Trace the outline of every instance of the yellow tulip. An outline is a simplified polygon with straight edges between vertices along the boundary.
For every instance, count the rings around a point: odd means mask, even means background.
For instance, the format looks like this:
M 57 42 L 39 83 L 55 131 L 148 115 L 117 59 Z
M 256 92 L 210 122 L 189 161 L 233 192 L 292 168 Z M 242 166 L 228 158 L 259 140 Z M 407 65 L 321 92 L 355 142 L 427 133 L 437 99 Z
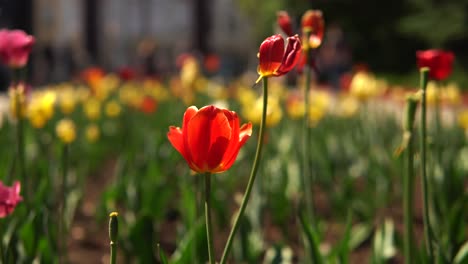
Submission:
M 62 113 L 67 114 L 69 114 L 73 112 L 76 106 L 77 100 L 77 99 L 76 95 L 71 87 L 67 87 L 64 89 L 60 90 L 59 95 L 59 103 Z
M 10 105 L 10 110 L 12 117 L 17 118 L 19 113 L 19 118 L 24 118 L 26 115 L 26 106 L 25 89 L 24 85 L 19 85 L 19 86 L 15 88 L 11 88 L 9 91 Z M 19 107 L 19 112 L 18 110 Z
M 277 125 L 283 116 L 283 112 L 280 106 L 279 99 L 271 95 L 268 99 L 266 118 L 266 126 L 271 127 Z M 243 114 L 246 118 L 248 120 L 255 124 L 260 124 L 263 110 L 263 96 L 258 98 L 253 105 L 243 105 Z
M 110 117 L 116 117 L 120 115 L 121 111 L 121 107 L 119 103 L 115 100 L 111 100 L 106 104 L 105 109 L 106 115 Z
M 68 144 L 72 143 L 76 138 L 76 130 L 74 122 L 70 119 L 65 118 L 59 121 L 56 126 L 56 132 L 57 136 L 63 143 Z
M 84 103 L 83 107 L 84 112 L 88 119 L 92 120 L 96 120 L 99 119 L 101 111 L 101 105 L 100 101 L 94 98 L 92 98 L 85 102 Z
M 286 103 L 286 109 L 289 116 L 293 119 L 298 119 L 303 117 L 305 113 L 305 104 L 303 99 L 301 95 L 302 91 L 297 90 L 293 90 L 288 92 Z
M 465 109 L 459 113 L 458 116 L 458 124 L 466 131 L 468 131 L 468 109 Z
M 358 111 L 360 106 L 358 101 L 356 98 L 349 96 L 345 96 L 339 99 L 336 111 L 337 115 L 343 117 L 347 118 L 355 115 Z
M 460 105 L 462 101 L 460 90 L 457 84 L 455 83 L 449 83 L 443 90 L 443 97 L 444 101 L 453 106 Z
M 98 126 L 95 124 L 92 124 L 88 125 L 85 132 L 86 136 L 86 139 L 90 142 L 94 142 L 98 140 L 100 135 L 100 131 Z

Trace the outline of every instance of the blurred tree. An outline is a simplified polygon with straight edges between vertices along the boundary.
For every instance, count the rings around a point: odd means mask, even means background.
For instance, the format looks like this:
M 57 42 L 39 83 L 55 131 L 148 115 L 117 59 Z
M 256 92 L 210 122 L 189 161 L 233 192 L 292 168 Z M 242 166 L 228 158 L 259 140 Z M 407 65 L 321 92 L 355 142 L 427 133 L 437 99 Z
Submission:
M 437 48 L 442 48 L 444 44 L 451 40 L 455 40 L 463 37 L 467 32 L 468 28 L 466 24 L 468 16 L 466 12 L 468 7 L 468 0 L 462 0 L 440 1 L 438 0 L 410 0 L 409 6 L 412 10 L 409 14 L 403 17 L 399 21 L 399 31 L 407 35 L 421 37 L 430 47 Z
M 277 10 L 287 10 L 295 22 L 299 22 L 302 15 L 307 9 L 320 9 L 324 12 L 325 26 L 333 24 L 340 26 L 344 31 L 352 49 L 354 62 L 363 62 L 369 65 L 372 70 L 399 73 L 411 72 L 415 70 L 415 51 L 421 49 L 446 46 L 450 47 L 455 46 L 459 47 L 466 46 L 468 31 L 466 24 L 468 7 L 468 0 L 453 0 L 449 1 L 435 0 L 399 0 L 385 1 L 363 0 L 358 1 L 342 0 L 316 0 L 312 1 L 302 0 L 259 1 L 239 0 L 239 6 L 252 21 L 255 37 L 258 42 L 262 41 L 266 36 L 273 33 Z

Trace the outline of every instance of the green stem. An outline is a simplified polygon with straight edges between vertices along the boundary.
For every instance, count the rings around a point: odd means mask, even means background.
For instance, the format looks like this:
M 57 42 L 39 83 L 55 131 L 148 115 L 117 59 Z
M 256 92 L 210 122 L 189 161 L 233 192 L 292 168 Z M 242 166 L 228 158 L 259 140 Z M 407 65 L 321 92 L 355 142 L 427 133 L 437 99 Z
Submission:
M 214 254 L 213 235 L 212 227 L 211 214 L 211 173 L 207 172 L 209 173 L 205 173 L 205 217 L 206 225 L 207 239 L 208 249 L 209 263 L 211 264 L 215 264 Z
M 268 96 L 268 78 L 263 76 L 263 109 L 261 122 L 258 137 L 257 147 L 253 164 L 251 172 L 244 196 L 240 207 L 234 223 L 232 227 L 227 241 L 224 249 L 220 264 L 226 264 L 227 260 L 230 250 L 232 246 L 233 239 L 236 232 L 239 227 L 240 221 L 243 215 L 250 197 L 250 196 L 255 180 L 261 158 L 261 150 L 262 152 L 264 134 L 266 119 Z
M 21 97 L 22 95 L 19 90 L 19 88 L 17 85 L 15 94 L 16 106 L 17 126 L 16 131 L 17 135 L 17 144 L 18 162 L 19 172 L 20 178 L 25 187 L 26 193 L 27 195 L 29 188 L 27 182 L 25 170 L 25 155 L 24 151 L 25 147 L 24 138 L 24 121 L 22 115 L 22 106 Z M 25 200 L 28 201 L 27 196 Z
M 110 264 L 116 264 L 117 248 L 117 243 L 113 241 L 111 241 L 110 244 Z
M 404 244 L 405 259 L 405 263 L 412 263 L 413 258 L 412 253 L 413 231 L 413 226 L 412 222 L 413 218 L 413 196 L 414 174 L 414 165 L 413 141 L 413 137 L 411 133 L 409 137 L 406 153 L 407 155 L 407 173 L 405 178 L 404 176 L 404 198 L 403 202 L 404 212 L 404 223 L 405 227 Z
M 117 254 L 117 249 L 118 229 L 118 225 L 117 212 L 113 212 L 110 214 L 109 227 L 110 248 L 110 264 L 116 264 Z
M 59 236 L 61 237 L 61 241 L 62 245 L 59 245 L 62 249 L 61 255 L 64 261 L 66 261 L 67 251 L 67 238 L 66 215 L 66 206 L 68 186 L 67 174 L 68 172 L 68 148 L 69 148 L 68 144 L 64 144 L 62 148 L 62 182 L 61 205 L 60 223 L 59 232 Z
M 432 238 L 430 230 L 429 208 L 428 187 L 428 181 L 426 164 L 427 152 L 426 154 L 427 137 L 426 133 L 427 129 L 426 118 L 426 90 L 427 86 L 429 69 L 424 67 L 420 72 L 421 75 L 420 80 L 421 80 L 420 84 L 422 93 L 421 108 L 421 158 L 423 197 L 424 231 L 429 260 L 429 263 L 433 263 L 433 253 Z
M 303 187 L 303 191 L 307 216 L 311 221 L 314 226 L 315 224 L 313 205 L 312 197 L 310 187 L 311 189 L 311 178 L 312 176 L 310 170 L 310 139 L 309 116 L 308 112 L 309 108 L 309 94 L 311 82 L 311 53 L 310 49 L 305 51 L 306 60 L 305 73 L 306 79 L 305 81 L 304 98 L 305 109 L 303 127 L 303 145 L 302 143 L 303 151 L 302 162 L 303 170 L 302 175 Z M 308 32 L 307 39 L 309 38 L 311 32 Z

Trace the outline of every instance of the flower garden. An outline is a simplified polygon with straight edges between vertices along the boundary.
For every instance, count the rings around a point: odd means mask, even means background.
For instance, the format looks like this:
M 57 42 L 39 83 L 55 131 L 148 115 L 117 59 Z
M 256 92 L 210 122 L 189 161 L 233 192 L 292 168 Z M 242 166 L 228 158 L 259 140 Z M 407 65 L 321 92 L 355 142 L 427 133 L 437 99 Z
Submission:
M 300 31 L 294 33 L 289 15 L 284 11 L 278 13 L 278 25 L 284 32 L 267 37 L 258 47 L 258 70 L 229 83 L 206 76 L 207 69 L 194 55 L 181 56 L 179 74 L 162 78 L 139 77 L 130 69 L 109 73 L 98 67 L 87 68 L 73 81 L 32 88 L 28 83 L 26 69 L 35 38 L 20 30 L 0 30 L 0 60 L 11 69 L 12 80 L 8 93 L 2 97 L 0 173 L 0 253 L 1 263 L 341 263 L 468 263 L 468 177 L 468 99 L 456 83 L 450 81 L 454 58 L 453 52 L 435 49 L 418 51 L 415 55 L 415 69 L 420 75 L 419 83 L 396 86 L 363 69 L 342 78 L 340 91 L 328 89 L 316 81 L 315 51 L 320 48 L 326 26 L 321 10 L 307 10 L 302 17 Z

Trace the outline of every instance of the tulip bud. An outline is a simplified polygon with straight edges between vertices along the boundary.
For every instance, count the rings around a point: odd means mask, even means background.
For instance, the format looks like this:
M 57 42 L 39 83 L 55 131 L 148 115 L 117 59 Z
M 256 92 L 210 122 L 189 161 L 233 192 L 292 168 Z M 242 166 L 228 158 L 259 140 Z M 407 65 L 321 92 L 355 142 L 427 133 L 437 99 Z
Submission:
M 109 237 L 111 241 L 111 243 L 115 243 L 117 241 L 118 235 L 118 220 L 117 218 L 118 214 L 117 212 L 113 212 L 108 216 L 110 217 L 109 226 Z
M 289 15 L 286 11 L 278 11 L 277 14 L 277 21 L 278 25 L 287 36 L 292 36 L 293 34 L 291 19 Z

